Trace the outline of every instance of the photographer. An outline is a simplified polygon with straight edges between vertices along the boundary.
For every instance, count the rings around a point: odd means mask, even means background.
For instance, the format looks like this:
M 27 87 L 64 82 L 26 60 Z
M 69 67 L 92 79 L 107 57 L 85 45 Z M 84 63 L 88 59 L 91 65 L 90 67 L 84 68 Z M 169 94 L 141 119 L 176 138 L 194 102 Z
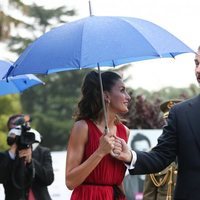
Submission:
M 30 128 L 30 116 L 26 115 L 14 115 L 9 118 L 7 125 L 9 130 L 7 141 L 8 145 L 10 145 L 10 149 L 8 151 L 0 153 L 0 183 L 3 183 L 4 188 L 5 192 L 5 200 L 49 200 L 51 199 L 47 189 L 47 186 L 53 182 L 54 178 L 53 170 L 52 165 L 52 161 L 49 149 L 41 146 L 39 144 L 41 141 L 41 137 L 39 133 L 35 130 Z

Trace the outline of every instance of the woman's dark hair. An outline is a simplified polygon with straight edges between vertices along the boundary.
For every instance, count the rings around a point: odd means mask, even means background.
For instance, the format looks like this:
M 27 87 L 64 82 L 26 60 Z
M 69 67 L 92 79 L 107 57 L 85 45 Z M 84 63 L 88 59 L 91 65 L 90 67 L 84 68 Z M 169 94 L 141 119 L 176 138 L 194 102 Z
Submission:
M 95 121 L 97 120 L 102 110 L 102 104 L 100 86 L 99 74 L 95 71 L 90 71 L 85 77 L 81 89 L 82 95 L 81 99 L 78 104 L 78 110 L 74 117 L 76 121 L 83 119 L 91 119 Z M 107 91 L 110 92 L 112 88 L 115 84 L 121 77 L 120 75 L 114 72 L 111 71 L 101 72 L 103 91 Z

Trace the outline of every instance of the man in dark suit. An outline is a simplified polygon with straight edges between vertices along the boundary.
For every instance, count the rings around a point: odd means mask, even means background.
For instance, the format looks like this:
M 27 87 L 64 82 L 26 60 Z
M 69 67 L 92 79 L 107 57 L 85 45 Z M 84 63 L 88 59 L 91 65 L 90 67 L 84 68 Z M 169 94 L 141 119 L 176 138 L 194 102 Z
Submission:
M 173 199 L 174 193 L 174 188 L 176 184 L 177 172 L 177 166 L 176 162 L 173 162 L 166 168 L 160 172 L 146 175 L 144 183 L 143 198 L 143 200 L 169 200 Z M 165 122 L 166 125 L 167 123 L 167 119 L 169 112 L 170 109 L 176 104 L 181 102 L 183 100 L 179 99 L 168 99 L 170 100 L 164 102 L 160 105 L 160 109 L 163 113 L 163 118 Z
M 36 130 L 32 129 L 26 131 L 34 134 L 35 143 L 29 147 L 22 149 L 18 149 L 19 143 L 17 142 L 21 133 L 21 129 L 15 125 L 15 121 L 20 118 L 24 118 L 25 123 L 31 123 L 24 117 L 26 116 L 19 114 L 21 115 L 15 115 L 10 117 L 8 121 L 8 126 L 9 132 L 7 140 L 8 144 L 10 145 L 10 149 L 8 151 L 0 153 L 0 183 L 3 183 L 4 188 L 5 192 L 5 199 L 8 200 L 51 200 L 50 196 L 46 187 L 51 184 L 54 179 L 54 175 L 52 165 L 52 161 L 49 149 L 41 146 L 39 144 L 41 141 L 41 136 Z
M 164 126 L 162 135 L 158 138 L 158 144 L 149 152 L 134 152 L 129 150 L 125 142 L 122 140 L 119 142 L 116 141 L 114 153 L 117 154 L 121 153 L 117 158 L 126 162 L 129 163 L 129 173 L 133 175 L 138 174 L 144 174 L 155 173 L 161 171 L 177 158 L 178 164 L 178 171 L 176 187 L 175 188 L 174 199 L 179 200 L 200 200 L 200 120 L 200 95 L 195 97 L 177 104 L 171 108 L 167 121 L 167 125 Z M 195 74 L 198 82 L 200 85 L 200 46 L 195 56 Z

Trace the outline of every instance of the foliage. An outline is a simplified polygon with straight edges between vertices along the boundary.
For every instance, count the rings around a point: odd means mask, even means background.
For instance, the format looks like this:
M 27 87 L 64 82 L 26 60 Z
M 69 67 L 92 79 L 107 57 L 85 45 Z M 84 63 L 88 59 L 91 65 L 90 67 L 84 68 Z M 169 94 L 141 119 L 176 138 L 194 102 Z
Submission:
M 7 13 L 3 10 L 3 3 L 0 7 L 1 11 L 0 9 L 0 41 L 2 41 L 10 38 L 11 28 L 13 25 L 16 29 L 19 25 L 25 25 L 25 23 L 24 21 L 17 18 Z M 27 9 L 27 7 L 22 1 L 18 0 L 9 0 L 10 5 L 9 3 L 8 7 L 10 7 L 7 9 L 12 9 L 13 6 L 19 10 L 24 14 Z
M 31 5 L 26 4 L 21 0 L 5 0 L 0 6 L 0 41 L 5 41 L 8 45 L 8 49 L 12 52 L 19 54 L 34 40 L 47 31 L 56 25 L 56 26 L 67 21 L 66 17 L 76 15 L 76 10 L 70 10 L 63 6 L 52 9 L 46 9 L 42 6 L 38 6 L 35 4 L 29 4 Z M 12 12 L 8 12 L 7 10 L 12 10 Z M 18 13 L 14 16 L 13 13 Z M 15 31 L 12 30 L 14 26 Z
M 127 115 L 126 114 L 127 122 L 127 126 L 131 129 L 152 129 L 161 128 L 164 123 L 164 121 L 160 112 L 159 105 L 160 107 L 161 100 L 158 98 L 153 99 L 155 100 L 148 99 L 144 96 L 146 95 L 136 95 L 135 97 L 134 91 L 129 91 L 129 93 L 131 97 L 131 102 L 129 107 L 129 111 Z
M 43 7 L 35 4 L 29 5 L 24 4 L 22 0 L 8 0 L 9 2 L 7 9 L 3 9 L 3 3 L 0 12 L 0 41 L 7 42 L 10 51 L 19 54 L 34 40 L 51 28 L 67 21 L 66 18 L 75 14 L 75 10 L 70 10 L 65 7 L 60 7 L 52 9 L 46 9 Z M 59 84 L 64 84 L 62 88 L 61 87 L 62 93 L 56 86 L 56 81 L 60 75 L 53 75 L 46 79 L 49 85 L 46 85 L 45 90 L 38 88 L 39 86 L 33 90 L 32 88 L 22 96 L 23 112 L 33 114 L 35 127 L 43 132 L 44 127 L 45 129 L 44 133 L 48 137 L 43 141 L 50 144 L 49 146 L 57 141 L 63 145 L 66 141 L 66 137 L 63 132 L 71 121 L 71 116 L 70 114 L 74 109 L 70 106 L 66 108 L 64 105 L 70 105 L 77 100 L 72 97 L 68 98 L 60 98 L 56 91 L 62 96 L 63 94 L 71 95 L 71 92 L 65 92 L 65 80 Z M 1 121 L 3 126 L 5 125 L 9 115 L 20 112 L 16 110 L 9 111 L 4 104 L 9 102 L 5 101 L 0 102 L 0 106 L 6 109 L 4 116 L 2 112 L 1 118 L 4 118 L 4 121 Z M 49 133 L 55 133 L 54 137 L 49 137 Z M 79 79 L 75 79 L 71 78 L 72 81 L 76 80 L 77 84 L 79 84 Z M 73 93 L 77 93 L 77 90 L 71 87 Z M 6 12 L 4 10 L 12 10 L 12 13 Z M 11 14 L 14 12 L 19 13 L 16 16 Z M 14 27 L 16 31 L 10 31 Z M 4 126 L 3 132 L 7 131 Z M 18 105 L 12 105 L 17 108 L 18 108 Z M 69 86 L 73 86 L 72 82 Z M 69 73 L 68 78 L 69 78 L 71 73 Z M 23 17 L 19 18 L 18 15 Z M 6 1 L 4 3 L 6 6 Z M 65 120 L 69 118 L 70 120 Z
M 4 96 L 0 97 L 0 106 L 1 110 L 0 117 L 0 150 L 6 150 L 4 149 L 8 148 L 7 143 L 6 145 L 7 131 L 8 131 L 6 126 L 9 116 L 14 114 L 21 113 L 21 106 L 20 102 L 19 95 L 6 95 L 8 96 Z
M 30 43 L 56 25 L 60 24 L 64 22 L 63 18 L 67 16 L 71 16 L 75 15 L 75 10 L 67 10 L 67 8 L 63 6 L 53 9 L 46 9 L 42 6 L 38 6 L 35 4 L 31 5 L 29 5 L 26 10 L 26 15 L 31 19 L 35 19 L 30 23 L 26 23 L 18 30 L 18 34 L 14 35 L 12 35 L 10 40 L 8 44 L 8 46 L 12 52 L 21 53 Z M 20 33 L 24 31 L 23 29 L 27 30 L 28 29 L 29 34 L 27 35 L 30 35 L 25 37 Z
M 199 88 L 196 86 L 192 84 L 187 88 L 179 88 L 167 87 L 155 92 L 150 92 L 145 90 L 141 88 L 137 90 L 135 90 L 129 89 L 129 93 L 132 99 L 129 107 L 129 111 L 127 115 L 125 115 L 125 116 L 127 120 L 127 126 L 132 129 L 155 129 L 160 128 L 164 125 L 164 121 L 162 117 L 162 114 L 160 110 L 160 104 L 165 101 L 171 99 L 180 99 L 184 100 L 192 97 L 198 94 Z

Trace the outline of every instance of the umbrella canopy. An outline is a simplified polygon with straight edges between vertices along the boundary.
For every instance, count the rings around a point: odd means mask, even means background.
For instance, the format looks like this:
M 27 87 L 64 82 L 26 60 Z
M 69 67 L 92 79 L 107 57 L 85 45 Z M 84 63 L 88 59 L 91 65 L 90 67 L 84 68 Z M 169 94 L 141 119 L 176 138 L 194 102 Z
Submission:
M 7 80 L 3 78 L 12 64 L 12 63 L 4 61 L 0 61 L 0 96 L 9 94 L 18 93 L 19 93 L 35 85 L 42 84 L 44 84 L 41 80 L 34 75 L 30 74 L 26 75 L 20 75 L 13 77 L 9 77 L 8 80 Z
M 46 74 L 60 71 L 94 67 L 101 66 L 114 66 L 130 62 L 156 58 L 165 57 L 174 57 L 177 55 L 184 53 L 193 52 L 193 50 L 167 31 L 160 27 L 148 21 L 136 18 L 124 17 L 92 16 L 63 25 L 48 32 L 43 35 L 35 41 L 27 48 L 13 65 L 10 71 L 12 71 L 10 75 L 16 75 L 30 73 Z
M 105 123 L 105 133 L 107 133 L 107 121 L 105 105 L 103 97 L 103 91 L 101 79 L 100 66 L 115 66 L 135 61 L 164 57 L 174 57 L 179 54 L 193 52 L 193 50 L 167 31 L 153 23 L 140 19 L 128 17 L 91 16 L 69 23 L 67 23 L 44 34 L 30 45 L 20 56 L 9 70 L 6 76 L 12 76 L 30 73 L 37 74 L 47 74 L 67 70 L 73 70 L 77 69 L 98 67 L 100 78 L 101 96 L 104 113 Z

